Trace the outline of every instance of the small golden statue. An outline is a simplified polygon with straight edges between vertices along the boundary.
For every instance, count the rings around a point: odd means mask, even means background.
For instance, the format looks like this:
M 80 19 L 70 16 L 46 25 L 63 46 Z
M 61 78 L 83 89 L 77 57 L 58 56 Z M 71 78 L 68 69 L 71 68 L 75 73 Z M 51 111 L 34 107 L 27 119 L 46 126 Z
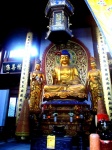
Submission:
M 91 57 L 90 60 L 91 69 L 88 73 L 88 80 L 87 78 L 89 90 L 91 94 L 92 100 L 93 109 L 96 110 L 97 110 L 97 104 L 98 100 L 102 100 L 103 98 L 103 92 L 102 85 L 101 72 L 100 70 L 95 67 L 97 67 L 96 65 L 95 58 L 93 57 Z
M 52 75 L 53 85 L 45 85 L 44 88 L 44 94 L 43 98 L 45 99 L 49 99 L 54 98 L 52 99 L 63 98 L 76 98 L 85 99 L 87 96 L 86 90 L 84 85 L 81 82 L 77 68 L 73 66 L 70 66 L 70 55 L 68 51 L 66 50 L 62 50 L 60 58 L 60 66 L 56 66 L 52 72 Z
M 42 91 L 44 83 L 45 80 L 44 75 L 40 69 L 41 67 L 40 60 L 37 60 L 35 67 L 35 69 L 30 75 L 30 101 L 29 108 L 30 106 L 30 111 L 35 111 L 35 112 L 39 110 L 40 110 L 40 103 L 42 99 Z

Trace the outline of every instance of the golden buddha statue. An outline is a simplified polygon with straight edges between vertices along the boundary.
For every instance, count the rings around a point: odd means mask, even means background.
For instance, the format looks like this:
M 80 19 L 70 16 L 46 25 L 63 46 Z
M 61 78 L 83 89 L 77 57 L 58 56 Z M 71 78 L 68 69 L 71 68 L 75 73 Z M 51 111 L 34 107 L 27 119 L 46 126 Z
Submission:
M 39 110 L 40 110 L 40 105 L 42 98 L 42 91 L 44 83 L 45 80 L 44 75 L 40 68 L 41 68 L 40 60 L 37 60 L 36 65 L 35 63 L 35 68 L 33 72 L 31 72 L 30 77 L 30 101 L 29 105 L 30 111 L 35 111 L 35 112 Z
M 44 88 L 44 93 L 43 98 L 47 99 L 54 98 L 80 98 L 85 99 L 87 96 L 85 87 L 81 82 L 78 71 L 74 66 L 70 66 L 70 55 L 68 51 L 66 50 L 62 50 L 60 58 L 60 66 L 56 66 L 52 72 L 52 75 L 53 85 L 45 85 Z
M 94 110 L 97 110 L 97 104 L 98 100 L 102 100 L 103 98 L 103 90 L 102 85 L 101 72 L 98 68 L 97 70 L 97 66 L 95 60 L 95 59 L 96 58 L 92 57 L 90 59 L 91 70 L 89 70 L 88 75 L 88 80 L 87 78 L 88 83 L 88 87 L 91 94 L 92 100 L 92 105 L 94 106 L 92 106 Z

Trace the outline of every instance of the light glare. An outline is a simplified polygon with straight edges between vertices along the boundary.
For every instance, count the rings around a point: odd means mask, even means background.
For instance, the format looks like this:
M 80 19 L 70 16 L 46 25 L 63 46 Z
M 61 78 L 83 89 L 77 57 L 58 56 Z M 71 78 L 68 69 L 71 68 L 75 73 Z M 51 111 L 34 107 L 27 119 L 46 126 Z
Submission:
M 25 49 L 23 48 L 19 48 L 17 49 L 11 50 L 10 53 L 10 58 L 23 58 L 23 57 L 25 53 Z M 33 57 L 38 55 L 37 52 L 37 51 L 36 47 L 31 47 L 30 51 L 30 55 Z

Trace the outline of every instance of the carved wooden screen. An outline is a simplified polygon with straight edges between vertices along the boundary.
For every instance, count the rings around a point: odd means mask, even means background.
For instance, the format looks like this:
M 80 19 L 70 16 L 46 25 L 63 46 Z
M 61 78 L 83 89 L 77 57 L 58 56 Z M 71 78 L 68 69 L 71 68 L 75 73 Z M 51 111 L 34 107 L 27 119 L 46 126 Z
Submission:
M 68 41 L 66 45 L 65 44 L 61 44 L 57 46 L 54 44 L 49 48 L 45 51 L 44 56 L 42 62 L 43 65 L 41 65 L 45 68 L 43 68 L 45 73 L 46 81 L 48 85 L 52 84 L 52 80 L 51 73 L 52 69 L 58 64 L 60 63 L 60 56 L 55 54 L 59 54 L 57 53 L 60 52 L 64 49 L 68 50 L 70 54 L 71 62 L 70 60 L 70 65 L 75 66 L 78 70 L 81 80 L 81 81 L 85 86 L 86 82 L 88 69 L 88 62 L 89 58 L 88 54 L 87 49 L 77 42 L 75 41 Z

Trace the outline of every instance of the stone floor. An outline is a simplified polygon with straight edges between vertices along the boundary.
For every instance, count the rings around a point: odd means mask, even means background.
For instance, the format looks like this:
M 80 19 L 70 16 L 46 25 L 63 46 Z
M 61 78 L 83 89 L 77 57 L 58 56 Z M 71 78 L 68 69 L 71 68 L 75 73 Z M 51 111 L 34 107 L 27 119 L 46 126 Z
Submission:
M 30 150 L 30 142 L 18 142 L 14 139 L 11 139 L 7 140 L 7 142 L 1 141 L 0 142 L 0 150 Z
M 31 150 L 30 143 L 31 142 L 21 142 L 23 141 L 19 142 L 21 141 L 17 141 L 14 139 L 11 139 L 7 140 L 7 142 L 1 141 L 0 142 L 0 150 Z M 77 150 L 77 148 L 75 147 L 73 147 L 72 150 Z M 88 146 L 86 149 L 83 150 L 89 150 Z M 40 150 L 40 148 L 38 149 L 37 147 L 36 150 Z

